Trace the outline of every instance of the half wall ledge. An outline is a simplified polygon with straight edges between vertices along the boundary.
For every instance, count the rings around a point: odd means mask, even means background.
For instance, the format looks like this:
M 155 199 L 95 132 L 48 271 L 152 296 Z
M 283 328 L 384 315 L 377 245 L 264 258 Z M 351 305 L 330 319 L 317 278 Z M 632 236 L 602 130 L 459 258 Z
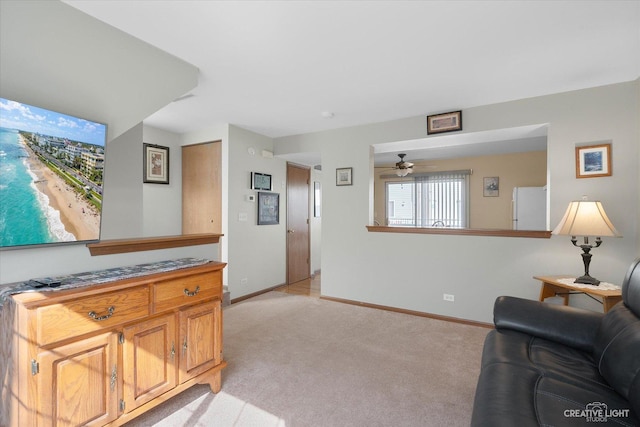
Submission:
M 114 254 L 162 249 L 210 244 L 217 244 L 224 234 L 210 234 L 194 234 L 170 236 L 166 236 L 142 238 L 126 239 L 102 240 L 101 242 L 86 244 L 92 256 L 109 255 Z
M 405 233 L 414 234 L 427 234 L 450 235 L 479 236 L 510 237 L 539 238 L 551 238 L 551 231 L 526 230 L 513 230 L 491 229 L 473 229 L 469 228 L 463 229 L 430 227 L 405 227 L 377 226 L 366 225 L 366 229 L 370 232 Z

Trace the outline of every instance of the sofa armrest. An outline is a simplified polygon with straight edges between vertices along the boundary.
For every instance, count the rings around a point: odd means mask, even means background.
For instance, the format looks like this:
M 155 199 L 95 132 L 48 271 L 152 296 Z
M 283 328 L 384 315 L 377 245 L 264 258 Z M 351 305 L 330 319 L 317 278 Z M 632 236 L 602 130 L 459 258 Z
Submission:
M 593 348 L 593 343 L 604 314 L 572 307 L 552 304 L 509 296 L 502 296 L 497 298 L 494 307 L 494 322 L 497 329 L 511 329 L 541 338 L 557 342 L 572 347 L 591 352 Z

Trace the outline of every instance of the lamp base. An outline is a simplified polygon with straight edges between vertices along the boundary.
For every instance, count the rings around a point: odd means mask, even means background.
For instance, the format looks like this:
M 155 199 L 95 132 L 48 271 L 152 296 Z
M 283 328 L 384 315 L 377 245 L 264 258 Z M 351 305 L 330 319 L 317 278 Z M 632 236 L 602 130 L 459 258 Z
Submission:
M 591 249 L 595 247 L 599 247 L 602 241 L 598 238 L 600 237 L 596 238 L 596 245 L 588 245 L 588 237 L 584 236 L 584 244 L 579 246 L 583 252 L 581 255 L 583 260 L 584 268 L 584 275 L 576 279 L 574 283 L 586 284 L 595 286 L 599 286 L 600 280 L 596 279 L 589 275 L 589 267 L 592 255 L 590 252 Z M 572 236 L 572 243 L 577 247 L 575 236 Z
M 600 282 L 599 280 L 587 274 L 577 278 L 574 282 L 574 283 L 587 284 L 595 286 L 599 286 Z

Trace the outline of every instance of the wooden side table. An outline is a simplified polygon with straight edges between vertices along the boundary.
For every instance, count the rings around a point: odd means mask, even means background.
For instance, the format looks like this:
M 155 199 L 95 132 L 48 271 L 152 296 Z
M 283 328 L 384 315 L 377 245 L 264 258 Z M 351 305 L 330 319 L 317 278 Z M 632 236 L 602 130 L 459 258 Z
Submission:
M 569 279 L 573 280 L 573 277 L 566 275 L 558 275 L 554 276 L 534 276 L 534 279 L 540 280 L 542 284 L 539 301 L 543 301 L 549 297 L 558 296 L 562 297 L 564 301 L 564 305 L 568 305 L 569 297 L 572 294 L 585 294 L 602 303 L 603 307 L 605 313 L 609 311 L 614 305 L 622 300 L 621 289 L 612 290 L 608 289 L 599 289 L 595 286 L 587 286 L 578 284 L 566 283 Z

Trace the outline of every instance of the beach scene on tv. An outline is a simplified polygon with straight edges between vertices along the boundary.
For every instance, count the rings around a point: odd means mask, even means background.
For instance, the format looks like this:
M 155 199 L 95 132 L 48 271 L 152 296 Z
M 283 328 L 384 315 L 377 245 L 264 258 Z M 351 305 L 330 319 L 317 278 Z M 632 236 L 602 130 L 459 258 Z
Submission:
M 99 240 L 102 200 L 106 134 L 106 125 L 1 98 L 0 99 L 0 248 L 64 242 Z

